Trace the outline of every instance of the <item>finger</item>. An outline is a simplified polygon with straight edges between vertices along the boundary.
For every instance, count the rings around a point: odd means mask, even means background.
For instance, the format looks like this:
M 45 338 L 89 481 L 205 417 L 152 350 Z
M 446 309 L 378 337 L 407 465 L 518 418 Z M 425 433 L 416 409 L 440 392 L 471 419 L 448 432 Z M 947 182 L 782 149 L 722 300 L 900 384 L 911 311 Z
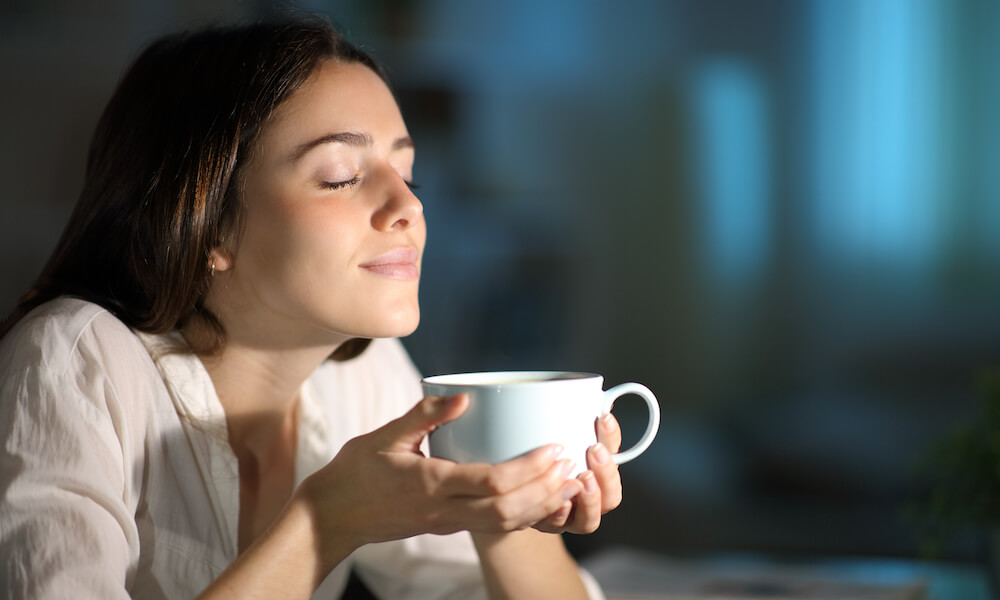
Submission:
M 602 491 L 598 484 L 597 479 L 591 471 L 586 471 L 578 477 L 582 483 L 583 491 L 575 498 L 573 511 L 566 524 L 565 530 L 573 533 L 584 534 L 590 534 L 597 530 L 601 523 L 602 507 Z
M 620 450 L 622 439 L 621 430 L 616 418 L 610 413 L 606 413 L 597 420 L 596 426 L 597 440 L 603 444 L 612 453 L 616 453 Z
M 514 459 L 494 465 L 483 463 L 472 463 L 460 464 L 450 463 L 439 482 L 439 486 L 443 494 L 457 496 L 471 496 L 486 497 L 506 494 L 544 475 L 563 452 L 563 446 L 556 444 L 551 444 L 534 450 Z
M 499 496 L 478 499 L 466 504 L 470 510 L 469 518 L 478 522 L 481 529 L 487 531 L 512 531 L 529 527 L 555 513 L 568 501 L 573 499 L 582 492 L 583 486 L 582 482 L 576 479 L 565 479 L 571 468 L 569 461 L 563 460 L 553 465 L 543 476 L 509 493 Z
M 564 532 L 573 507 L 572 501 L 566 501 L 556 512 L 535 524 L 533 528 L 542 532 L 555 534 Z
M 442 397 L 426 397 L 418 403 L 406 414 L 382 427 L 378 435 L 384 435 L 388 440 L 388 450 L 397 451 L 419 451 L 420 444 L 426 436 L 440 425 L 456 419 L 466 411 L 469 405 L 469 399 L 467 395 L 461 394 L 456 396 Z
M 622 500 L 622 487 L 620 474 L 618 466 L 613 460 L 606 447 L 599 442 L 589 448 L 587 454 L 587 460 L 590 472 L 601 492 L 601 513 L 605 513 L 618 507 Z

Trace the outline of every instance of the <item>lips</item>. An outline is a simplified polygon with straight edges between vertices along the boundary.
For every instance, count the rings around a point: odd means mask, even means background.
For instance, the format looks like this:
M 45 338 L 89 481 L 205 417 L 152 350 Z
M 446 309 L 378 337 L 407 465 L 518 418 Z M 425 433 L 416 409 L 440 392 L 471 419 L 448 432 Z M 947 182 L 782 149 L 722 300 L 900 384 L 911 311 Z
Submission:
M 361 264 L 360 268 L 377 275 L 393 279 L 404 280 L 415 280 L 419 278 L 419 268 L 417 264 L 419 253 L 414 247 L 400 247 L 391 250 L 370 261 Z

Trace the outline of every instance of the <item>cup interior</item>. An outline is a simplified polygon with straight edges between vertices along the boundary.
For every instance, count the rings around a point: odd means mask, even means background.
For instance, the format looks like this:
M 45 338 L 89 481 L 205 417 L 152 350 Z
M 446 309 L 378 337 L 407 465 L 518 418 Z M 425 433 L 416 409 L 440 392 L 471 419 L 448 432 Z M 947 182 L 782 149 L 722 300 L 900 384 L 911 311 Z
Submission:
M 530 385 L 558 381 L 600 378 L 598 374 L 576 372 L 554 371 L 507 371 L 503 372 L 485 372 L 452 374 L 427 377 L 423 379 L 424 383 L 433 385 L 454 386 Z

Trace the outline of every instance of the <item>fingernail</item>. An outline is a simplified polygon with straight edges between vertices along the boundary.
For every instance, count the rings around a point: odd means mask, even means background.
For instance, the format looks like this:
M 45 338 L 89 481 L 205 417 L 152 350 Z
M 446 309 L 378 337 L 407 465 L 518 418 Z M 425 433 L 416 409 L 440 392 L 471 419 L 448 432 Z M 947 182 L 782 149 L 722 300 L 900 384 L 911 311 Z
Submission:
M 595 493 L 598 489 L 596 478 L 592 472 L 588 471 L 583 473 L 580 478 L 584 485 L 584 489 L 586 493 L 591 494 Z
M 552 458 L 555 459 L 562 455 L 564 450 L 564 446 L 560 444 L 554 444 L 549 447 L 549 450 Z
M 575 466 L 575 462 L 568 459 L 563 459 L 561 463 L 560 473 L 561 477 L 566 478 L 571 473 Z
M 615 427 L 614 420 L 611 414 L 607 413 L 608 414 L 603 415 L 600 420 L 603 431 L 609 433 L 613 432 Z
M 593 457 L 595 461 L 598 465 L 606 465 L 608 462 L 610 457 L 608 452 L 603 444 L 598 443 L 592 446 L 592 451 Z
M 561 492 L 562 498 L 565 500 L 571 500 L 579 494 L 580 490 L 579 486 L 572 482 L 569 482 L 563 486 Z

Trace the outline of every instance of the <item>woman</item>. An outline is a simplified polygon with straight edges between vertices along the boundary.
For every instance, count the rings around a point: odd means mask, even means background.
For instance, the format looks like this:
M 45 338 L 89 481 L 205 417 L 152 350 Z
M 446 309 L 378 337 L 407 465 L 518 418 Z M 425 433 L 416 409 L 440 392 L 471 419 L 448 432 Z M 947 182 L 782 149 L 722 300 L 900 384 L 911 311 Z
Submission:
M 82 195 L 56 250 L 38 280 L 0 330 L 0 488 L 0 579 L 7 597 L 285 598 L 337 597 L 351 568 L 382 597 L 573 598 L 599 594 L 552 533 L 592 531 L 621 498 L 620 478 L 607 452 L 617 450 L 621 434 L 610 415 L 597 425 L 601 442 L 588 452 L 589 471 L 572 480 L 557 447 L 545 447 L 501 465 L 462 465 L 422 456 L 425 434 L 466 410 L 465 397 L 419 399 L 418 375 L 395 337 L 410 334 L 418 324 L 417 286 L 426 231 L 420 202 L 411 191 L 414 147 L 390 90 L 375 63 L 322 22 L 291 22 L 209 30 L 164 38 L 147 49 L 126 74 L 104 112 L 93 139 Z

